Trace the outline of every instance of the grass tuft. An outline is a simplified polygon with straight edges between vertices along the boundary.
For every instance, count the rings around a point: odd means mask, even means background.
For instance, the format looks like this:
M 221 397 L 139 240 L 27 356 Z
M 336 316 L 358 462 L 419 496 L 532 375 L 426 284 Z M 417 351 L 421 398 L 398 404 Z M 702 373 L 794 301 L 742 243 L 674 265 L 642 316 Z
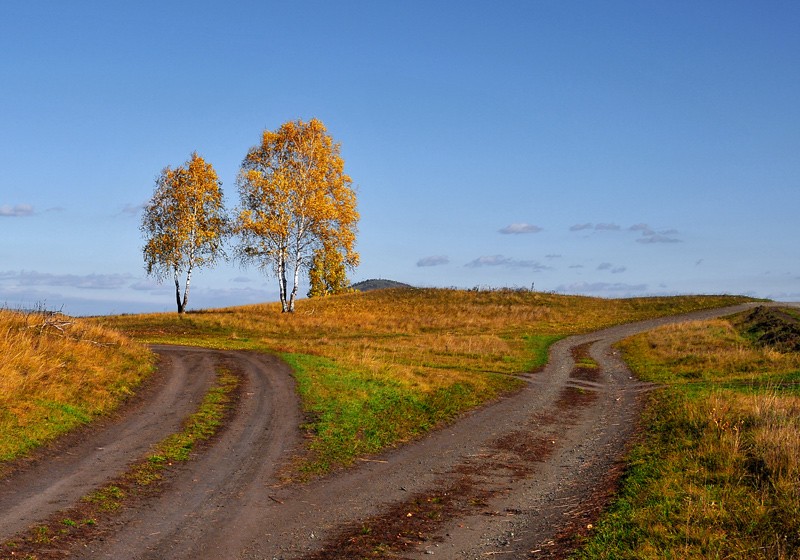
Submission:
M 152 372 L 153 358 L 145 347 L 112 330 L 84 320 L 75 319 L 58 314 L 24 313 L 0 310 L 0 393 L 0 462 L 10 461 L 66 432 L 116 408 Z

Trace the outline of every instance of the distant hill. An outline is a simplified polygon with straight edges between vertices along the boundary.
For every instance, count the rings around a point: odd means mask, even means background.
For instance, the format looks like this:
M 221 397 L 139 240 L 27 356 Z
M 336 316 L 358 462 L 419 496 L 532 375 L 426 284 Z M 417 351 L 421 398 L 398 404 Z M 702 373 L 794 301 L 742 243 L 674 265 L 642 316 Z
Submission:
M 414 286 L 392 280 L 376 279 L 368 279 L 351 285 L 351 288 L 363 292 L 385 289 L 396 288 L 410 288 Z

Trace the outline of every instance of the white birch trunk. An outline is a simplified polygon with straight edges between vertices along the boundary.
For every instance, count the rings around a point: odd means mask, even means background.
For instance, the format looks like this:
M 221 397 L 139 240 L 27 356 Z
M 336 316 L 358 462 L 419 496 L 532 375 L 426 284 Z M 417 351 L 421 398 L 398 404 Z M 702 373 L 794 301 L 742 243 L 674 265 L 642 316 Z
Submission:
M 176 300 L 178 312 L 181 315 L 184 311 L 184 304 L 181 299 L 180 282 L 178 269 L 176 267 L 174 270 L 174 278 L 176 293 Z
M 185 313 L 188 305 L 188 299 L 190 287 L 190 283 L 192 271 L 192 267 L 190 263 L 187 273 L 186 282 L 184 291 L 182 308 Z
M 279 256 L 278 269 L 279 288 L 282 311 L 284 313 L 288 311 L 287 304 L 287 290 L 286 269 L 285 256 L 282 251 Z

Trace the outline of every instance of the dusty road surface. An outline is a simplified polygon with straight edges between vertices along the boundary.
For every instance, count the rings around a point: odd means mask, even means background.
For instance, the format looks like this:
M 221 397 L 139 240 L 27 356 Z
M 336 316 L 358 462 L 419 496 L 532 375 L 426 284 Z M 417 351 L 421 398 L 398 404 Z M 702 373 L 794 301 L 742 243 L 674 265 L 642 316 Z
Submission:
M 346 558 L 351 546 L 364 545 L 406 558 L 441 558 L 454 559 L 556 557 L 561 553 L 557 537 L 580 529 L 599 507 L 635 426 L 642 394 L 652 388 L 634 379 L 611 347 L 613 342 L 663 324 L 722 316 L 754 306 L 750 304 L 625 325 L 562 340 L 551 347 L 549 364 L 543 371 L 527 375 L 524 390 L 472 413 L 420 441 L 359 463 L 357 467 L 305 485 L 280 485 L 276 473 L 299 448 L 301 415 L 289 368 L 274 357 L 250 353 L 161 346 L 154 348 L 162 358 L 162 379 L 152 387 L 145 401 L 117 422 L 64 445 L 53 458 L 26 466 L 0 482 L 0 536 L 3 540 L 72 503 L 90 490 L 123 471 L 129 462 L 142 456 L 149 444 L 174 431 L 211 382 L 216 362 L 233 361 L 246 378 L 236 413 L 212 446 L 181 468 L 159 495 L 120 513 L 114 523 L 91 541 L 74 543 L 63 557 L 94 559 L 233 559 Z M 575 355 L 590 355 L 601 367 L 587 370 L 575 366 Z

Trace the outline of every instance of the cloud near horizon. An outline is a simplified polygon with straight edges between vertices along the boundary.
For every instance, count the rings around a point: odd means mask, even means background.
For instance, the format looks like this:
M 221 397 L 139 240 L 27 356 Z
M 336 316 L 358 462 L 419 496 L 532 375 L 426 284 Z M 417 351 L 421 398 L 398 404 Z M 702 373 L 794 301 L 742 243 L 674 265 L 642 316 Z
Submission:
M 447 264 L 450 262 L 449 257 L 442 255 L 433 255 L 435 256 L 430 256 L 419 259 L 416 264 L 417 267 L 428 267 L 439 266 Z
M 622 229 L 621 226 L 614 223 L 599 223 L 595 224 L 591 223 L 585 223 L 581 224 L 577 224 L 570 226 L 569 231 L 582 231 L 586 230 L 603 231 L 618 231 Z
M 62 274 L 42 273 L 35 271 L 6 271 L 0 273 L 0 282 L 8 283 L 23 286 L 36 286 L 69 287 L 80 289 L 110 290 L 124 288 L 135 278 L 129 274 L 90 274 L 84 275 Z
M 538 233 L 544 229 L 536 225 L 525 223 L 513 223 L 499 230 L 498 229 L 499 233 L 504 234 L 517 234 Z
M 613 274 L 618 274 L 626 271 L 628 269 L 624 266 L 616 266 L 611 263 L 605 262 L 600 264 L 597 268 L 597 270 L 606 270 Z
M 637 284 L 615 283 L 595 282 L 593 283 L 582 282 L 557 286 L 554 291 L 558 293 L 575 294 L 587 294 L 610 293 L 619 295 L 620 293 L 627 294 L 639 294 L 646 291 L 649 285 L 645 284 Z
M 32 205 L 24 204 L 12 205 L 0 205 L 0 217 L 25 217 L 34 215 L 34 208 Z
M 638 223 L 626 228 L 627 231 L 640 233 L 641 237 L 635 240 L 639 243 L 649 244 L 656 243 L 679 243 L 683 241 L 676 237 L 679 233 L 675 228 L 660 230 L 655 230 L 646 223 Z M 621 226 L 614 223 L 585 223 L 572 225 L 568 231 L 583 231 L 587 230 L 602 231 L 618 231 L 622 230 Z
M 657 231 L 654 230 L 645 224 L 639 224 L 630 228 L 633 231 L 640 231 L 643 236 L 635 240 L 639 243 L 678 243 L 682 241 L 675 236 L 679 233 L 677 229 L 668 229 Z
M 551 270 L 551 267 L 542 264 L 537 261 L 525 260 L 519 260 L 501 255 L 492 255 L 488 256 L 482 256 L 466 264 L 465 266 L 471 268 L 502 266 L 514 268 L 528 268 L 537 271 Z

